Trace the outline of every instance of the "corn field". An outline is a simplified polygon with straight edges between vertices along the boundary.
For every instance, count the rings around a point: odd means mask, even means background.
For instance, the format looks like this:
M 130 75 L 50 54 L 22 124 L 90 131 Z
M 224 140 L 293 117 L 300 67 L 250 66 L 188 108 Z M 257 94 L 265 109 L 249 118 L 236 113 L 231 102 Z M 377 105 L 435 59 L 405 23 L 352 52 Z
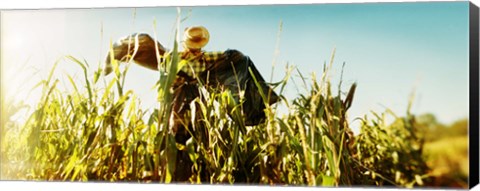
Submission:
M 73 91 L 66 91 L 58 86 L 59 80 L 54 78 L 55 66 L 51 70 L 49 77 L 37 85 L 43 92 L 38 104 L 32 107 L 25 122 L 14 121 L 11 117 L 26 108 L 16 103 L 2 101 L 1 141 L 1 179 L 61 181 L 102 181 L 113 182 L 124 181 L 148 183 L 175 183 L 186 167 L 192 172 L 186 178 L 188 183 L 230 184 L 302 185 L 335 187 L 340 186 L 370 185 L 408 187 L 428 186 L 431 177 L 422 152 L 424 142 L 414 127 L 415 116 L 409 112 L 402 118 L 388 112 L 378 114 L 372 119 L 363 116 L 360 135 L 353 135 L 347 119 L 348 110 L 355 101 L 354 96 L 357 84 L 350 84 L 346 92 L 340 83 L 337 92 L 332 92 L 332 85 L 327 77 L 333 61 L 324 70 L 319 80 L 313 75 L 311 80 L 301 77 L 309 91 L 292 100 L 285 99 L 282 94 L 286 85 L 292 77 L 293 67 L 287 67 L 284 80 L 276 84 L 276 90 L 281 98 L 281 103 L 288 108 L 287 114 L 279 115 L 277 105 L 266 105 L 266 121 L 256 126 L 246 126 L 242 123 L 244 116 L 240 108 L 242 99 L 236 99 L 237 92 L 211 90 L 205 87 L 199 87 L 200 97 L 191 102 L 190 121 L 194 126 L 189 132 L 192 137 L 184 144 L 176 143 L 169 122 L 172 94 L 169 90 L 178 70 L 177 45 L 175 42 L 173 56 L 165 71 L 160 71 L 156 87 L 158 91 L 158 107 L 152 111 L 142 110 L 134 91 L 123 88 L 128 67 L 121 67 L 113 60 L 115 78 L 103 83 L 100 67 L 92 74 L 88 73 L 90 65 L 71 56 L 66 57 L 68 64 L 76 64 L 84 73 L 82 84 L 78 84 L 69 76 L 70 85 Z M 394 124 L 386 124 L 384 118 L 389 114 L 397 118 Z

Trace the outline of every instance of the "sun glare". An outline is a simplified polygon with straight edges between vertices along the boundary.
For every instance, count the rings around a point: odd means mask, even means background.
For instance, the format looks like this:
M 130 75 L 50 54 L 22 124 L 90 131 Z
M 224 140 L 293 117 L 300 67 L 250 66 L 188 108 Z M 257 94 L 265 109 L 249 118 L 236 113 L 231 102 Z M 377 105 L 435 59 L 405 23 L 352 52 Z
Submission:
M 18 34 L 11 34 L 13 35 L 6 36 L 4 42 L 5 40 L 5 46 L 2 48 L 14 50 L 18 50 L 22 48 L 24 46 L 25 42 L 25 38 Z
M 63 34 L 65 28 L 64 15 L 64 11 L 55 11 L 51 12 L 39 11 L 22 11 L 20 12 L 7 12 L 2 15 L 2 31 L 1 35 L 2 43 L 1 45 L 2 85 L 5 91 L 5 100 L 9 100 L 15 102 L 23 102 L 32 106 L 36 104 L 40 97 L 40 93 L 32 90 L 35 85 L 46 76 L 59 56 L 58 51 L 64 49 Z

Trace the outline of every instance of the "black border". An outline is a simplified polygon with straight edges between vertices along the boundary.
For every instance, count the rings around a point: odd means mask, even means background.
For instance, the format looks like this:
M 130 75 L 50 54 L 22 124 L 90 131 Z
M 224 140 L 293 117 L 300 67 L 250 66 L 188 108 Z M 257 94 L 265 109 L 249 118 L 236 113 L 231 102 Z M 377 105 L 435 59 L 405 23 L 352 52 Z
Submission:
M 479 183 L 479 115 L 479 70 L 479 8 L 470 1 L 469 11 L 470 15 L 469 16 L 469 39 L 470 43 L 469 46 L 470 78 L 470 88 L 469 129 L 469 184 L 469 188 L 472 188 Z

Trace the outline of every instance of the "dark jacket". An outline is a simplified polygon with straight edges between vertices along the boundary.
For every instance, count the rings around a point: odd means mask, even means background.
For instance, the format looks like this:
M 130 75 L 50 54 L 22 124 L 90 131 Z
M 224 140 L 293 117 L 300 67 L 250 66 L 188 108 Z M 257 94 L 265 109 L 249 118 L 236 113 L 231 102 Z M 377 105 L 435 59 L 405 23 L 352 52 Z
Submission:
M 271 105 L 279 101 L 279 97 L 267 83 L 256 68 L 251 59 L 247 56 L 243 55 L 240 51 L 229 49 L 224 52 L 225 59 L 207 67 L 207 70 L 200 75 L 201 79 L 206 79 L 212 85 L 227 87 L 232 92 L 245 91 L 245 100 L 243 103 L 243 112 L 245 115 L 245 123 L 247 126 L 252 125 L 257 125 L 266 119 L 264 110 L 267 104 Z M 234 94 L 238 103 L 240 99 L 237 94 Z M 261 88 L 259 89 L 253 77 L 255 78 Z M 262 92 L 266 100 L 263 100 L 261 93 Z

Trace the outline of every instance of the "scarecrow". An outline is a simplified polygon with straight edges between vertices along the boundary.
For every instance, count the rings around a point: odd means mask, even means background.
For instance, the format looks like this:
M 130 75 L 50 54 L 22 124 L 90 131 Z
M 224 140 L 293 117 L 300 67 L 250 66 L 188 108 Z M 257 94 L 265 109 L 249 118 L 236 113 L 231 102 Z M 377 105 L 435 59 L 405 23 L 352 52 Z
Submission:
M 229 89 L 233 92 L 237 92 L 241 90 L 245 92 L 245 102 L 243 102 L 243 111 L 246 117 L 244 123 L 248 126 L 257 125 L 265 120 L 265 103 L 262 99 L 260 92 L 267 96 L 267 104 L 273 104 L 279 101 L 279 97 L 265 81 L 249 57 L 244 55 L 238 50 L 230 49 L 223 51 L 203 51 L 202 48 L 209 42 L 210 36 L 208 30 L 202 26 L 193 26 L 185 29 L 182 44 L 185 51 L 179 52 L 180 62 L 186 63 L 177 74 L 176 79 L 172 87 L 174 91 L 173 111 L 175 126 L 179 124 L 187 124 L 182 120 L 183 116 L 189 109 L 190 102 L 194 99 L 199 96 L 197 89 L 200 84 L 207 84 L 213 87 L 221 87 L 224 89 Z M 113 58 L 122 62 L 129 62 L 130 56 L 135 63 L 147 68 L 154 70 L 158 70 L 158 64 L 170 55 L 164 46 L 154 40 L 148 34 L 142 33 L 130 35 L 121 39 L 113 44 Z M 107 56 L 104 71 L 106 75 L 112 72 L 111 59 L 110 55 Z M 184 143 L 186 137 L 177 136 L 177 142 Z M 260 89 L 256 86 L 253 76 L 260 85 Z M 157 49 L 160 56 L 157 58 L 156 53 Z M 177 132 L 182 131 L 178 128 L 174 128 Z
M 248 56 L 244 55 L 238 50 L 230 49 L 223 51 L 205 51 L 201 49 L 209 42 L 210 36 L 208 30 L 202 26 L 193 26 L 185 29 L 182 44 L 184 50 L 179 53 L 180 62 L 183 66 L 176 75 L 176 78 L 172 86 L 174 99 L 172 105 L 172 114 L 173 122 L 171 127 L 175 135 L 176 142 L 180 144 L 185 144 L 190 137 L 187 129 L 191 130 L 191 125 L 186 115 L 190 109 L 190 103 L 196 98 L 200 96 L 198 89 L 201 84 L 211 87 L 224 90 L 228 89 L 232 92 L 244 92 L 243 97 L 242 108 L 245 117 L 243 123 L 248 126 L 257 125 L 264 121 L 266 117 L 264 111 L 266 104 L 270 105 L 279 101 L 279 97 L 265 81 Z M 113 58 L 122 62 L 127 62 L 132 61 L 144 67 L 154 70 L 158 70 L 160 65 L 171 55 L 165 47 L 151 38 L 148 34 L 139 33 L 127 36 L 114 43 L 113 48 Z M 106 75 L 112 72 L 111 57 L 109 54 L 106 59 L 106 63 L 104 71 Z M 238 104 L 240 100 L 239 94 L 233 94 Z M 175 178 L 180 181 L 189 177 L 187 172 L 183 178 Z M 263 100 L 262 95 L 265 95 L 266 100 Z M 158 51 L 160 56 L 156 56 Z

